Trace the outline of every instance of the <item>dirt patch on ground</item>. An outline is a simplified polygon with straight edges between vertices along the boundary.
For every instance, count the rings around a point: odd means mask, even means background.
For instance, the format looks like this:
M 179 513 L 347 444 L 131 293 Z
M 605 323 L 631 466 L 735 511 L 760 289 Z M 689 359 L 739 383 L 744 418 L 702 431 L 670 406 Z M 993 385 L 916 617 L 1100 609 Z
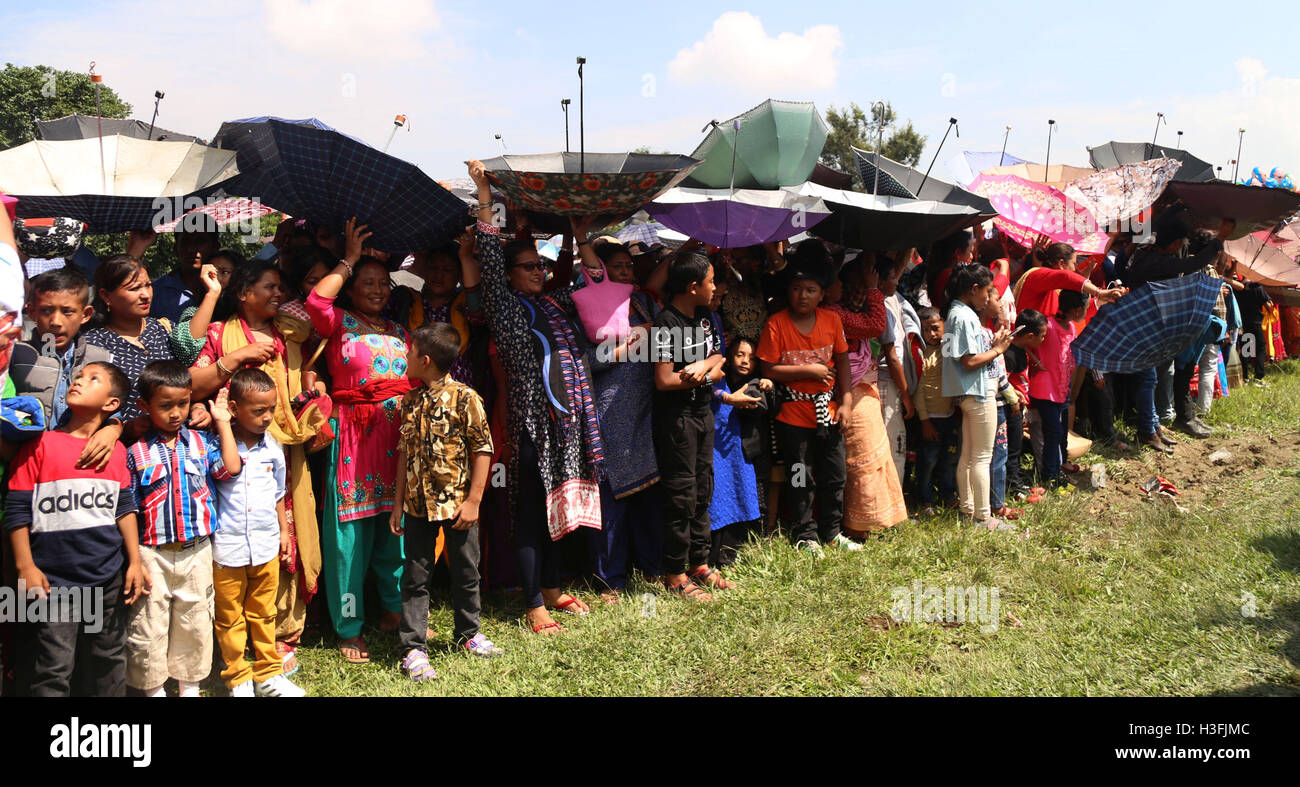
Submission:
M 1090 495 L 1089 507 L 1090 513 L 1099 514 L 1109 508 L 1126 508 L 1149 497 L 1139 486 L 1156 475 L 1173 484 L 1178 492 L 1177 501 L 1184 507 L 1221 505 L 1220 495 L 1226 485 L 1239 478 L 1266 469 L 1290 466 L 1300 451 L 1300 430 L 1275 435 L 1237 435 L 1197 440 L 1179 435 L 1180 443 L 1171 457 L 1147 450 L 1110 464 L 1106 488 L 1091 490 L 1089 467 L 1097 458 L 1091 455 L 1079 459 L 1084 470 L 1072 477 L 1073 484 Z M 1210 462 L 1210 457 L 1217 454 L 1218 461 Z

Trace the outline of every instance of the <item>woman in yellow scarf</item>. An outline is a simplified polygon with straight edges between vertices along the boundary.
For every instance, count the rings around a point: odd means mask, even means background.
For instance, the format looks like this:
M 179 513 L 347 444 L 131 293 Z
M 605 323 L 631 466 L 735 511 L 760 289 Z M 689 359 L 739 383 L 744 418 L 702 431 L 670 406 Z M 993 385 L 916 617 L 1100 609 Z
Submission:
M 289 498 L 287 505 L 294 546 L 292 555 L 282 562 L 277 597 L 277 646 L 288 674 L 297 668 L 295 650 L 305 626 L 305 605 L 317 591 L 322 562 L 316 504 L 305 454 L 326 430 L 330 406 L 322 384 L 316 382 L 303 358 L 302 343 L 310 334 L 310 325 L 278 312 L 285 297 L 278 268 L 272 263 L 254 263 L 236 271 L 219 312 L 227 318 L 210 324 L 203 348 L 192 368 L 193 398 L 204 401 L 226 385 L 234 371 L 247 366 L 263 369 L 277 385 L 278 401 L 270 433 L 285 448 L 288 471 L 286 482 Z

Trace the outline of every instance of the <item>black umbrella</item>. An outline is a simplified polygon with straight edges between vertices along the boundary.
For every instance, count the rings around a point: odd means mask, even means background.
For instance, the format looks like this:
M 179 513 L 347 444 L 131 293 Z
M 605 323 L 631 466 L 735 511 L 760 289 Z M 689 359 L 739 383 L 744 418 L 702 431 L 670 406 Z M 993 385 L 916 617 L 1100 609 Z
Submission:
M 934 201 L 974 208 L 977 212 L 986 217 L 996 216 L 996 211 L 987 199 L 956 185 L 926 175 L 920 171 L 876 153 L 853 148 L 854 157 L 866 192 L 872 194 L 878 181 L 880 195 Z
M 297 218 L 303 218 L 340 232 L 349 218 L 356 216 L 374 234 L 367 243 L 380 251 L 399 253 L 447 244 L 473 222 L 463 202 L 416 167 L 329 127 L 315 119 L 296 120 L 263 117 L 224 122 L 213 141 L 214 146 L 237 151 L 240 174 L 225 185 L 226 192 L 255 199 Z
M 1173 180 L 1187 182 L 1207 182 L 1215 179 L 1213 166 L 1184 150 L 1145 143 L 1130 143 L 1112 141 L 1088 149 L 1092 166 L 1099 170 L 1108 169 L 1123 165 L 1160 158 L 1170 158 L 1180 161 L 1181 165 Z
M 204 143 L 199 138 L 154 126 L 150 135 L 150 125 L 135 119 L 100 118 L 95 116 L 73 114 L 52 120 L 36 121 L 38 131 L 42 140 L 68 140 L 92 138 L 102 136 L 122 135 L 140 139 L 150 139 L 158 141 L 187 141 Z
M 981 221 L 979 213 L 971 207 L 933 201 L 881 196 L 832 189 L 806 182 L 802 186 L 785 189 L 797 194 L 820 198 L 831 211 L 831 215 L 809 228 L 809 233 L 828 241 L 851 248 L 885 251 L 925 246 L 956 230 L 971 226 Z
M 1180 200 L 1203 225 L 1216 230 L 1221 219 L 1228 218 L 1236 221 L 1236 227 L 1230 238 L 1237 239 L 1257 230 L 1270 229 L 1300 211 L 1300 194 L 1286 189 L 1245 186 L 1222 181 L 1190 183 L 1174 180 L 1167 188 L 1165 194 Z

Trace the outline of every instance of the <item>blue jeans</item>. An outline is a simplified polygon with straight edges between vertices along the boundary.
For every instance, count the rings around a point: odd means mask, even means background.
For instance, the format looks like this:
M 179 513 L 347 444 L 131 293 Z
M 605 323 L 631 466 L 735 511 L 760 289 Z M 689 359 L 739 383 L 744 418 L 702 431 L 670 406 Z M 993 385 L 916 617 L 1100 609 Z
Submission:
M 1134 406 L 1136 411 L 1138 432 L 1140 436 L 1144 438 L 1156 433 L 1159 420 L 1156 409 L 1155 392 L 1157 381 L 1157 371 L 1155 367 L 1132 374 L 1133 379 L 1136 384 L 1134 395 Z
M 934 487 L 937 482 L 940 501 L 947 503 L 956 498 L 956 479 L 955 472 L 960 434 L 959 419 L 954 412 L 952 416 L 931 418 L 930 422 L 938 433 L 939 440 L 935 442 L 922 440 L 917 453 L 916 466 L 916 492 L 919 506 L 931 506 L 935 504 Z
M 1004 507 L 1007 474 L 1008 452 L 1008 436 L 1005 406 L 1000 404 L 997 408 L 997 428 L 990 470 L 990 506 L 992 510 L 996 511 Z
M 644 574 L 656 577 L 660 575 L 663 552 L 662 512 L 663 502 L 659 484 L 655 484 L 645 489 L 620 499 L 615 499 L 607 481 L 599 482 L 603 522 L 601 529 L 588 531 L 589 551 L 592 559 L 594 575 L 605 588 L 621 591 L 626 588 L 629 557 Z
M 1040 476 L 1044 486 L 1060 478 L 1062 473 L 1061 466 L 1062 462 L 1067 455 L 1068 441 L 1067 421 L 1068 417 L 1068 405 L 1037 398 L 1031 400 L 1038 413 L 1042 425 L 1043 443 Z

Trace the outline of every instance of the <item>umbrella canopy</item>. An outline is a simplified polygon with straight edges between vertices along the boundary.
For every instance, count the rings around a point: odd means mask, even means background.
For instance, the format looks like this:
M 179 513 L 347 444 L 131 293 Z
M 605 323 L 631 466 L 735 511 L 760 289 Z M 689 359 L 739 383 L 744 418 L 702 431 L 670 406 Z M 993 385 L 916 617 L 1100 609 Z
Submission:
M 650 220 L 647 214 L 643 211 L 639 211 L 625 226 L 615 234 L 618 241 L 625 244 L 639 242 L 643 243 L 648 246 L 663 245 L 658 234 L 663 230 L 668 228 L 660 222 Z
M 37 129 L 41 139 L 55 141 L 95 138 L 101 135 L 105 136 L 118 135 L 161 141 L 203 142 L 198 138 L 154 126 L 151 133 L 149 124 L 132 119 L 103 118 L 79 114 L 73 114 L 52 120 L 36 121 Z
M 1293 221 L 1275 232 L 1270 230 L 1256 232 L 1251 235 L 1272 246 L 1276 247 L 1289 257 L 1294 258 L 1300 255 L 1300 221 Z
M 993 176 L 1008 175 L 1019 177 L 1026 180 L 1048 185 L 1060 189 L 1070 182 L 1095 172 L 1094 168 L 1089 168 L 1058 164 L 1045 166 L 1041 164 L 1021 163 L 1010 165 L 992 167 L 980 173 Z M 974 182 L 970 185 L 974 189 Z
M 1090 254 L 1105 250 L 1107 236 L 1099 230 L 1096 220 L 1085 206 L 1068 198 L 1059 190 L 1051 186 L 1012 175 L 991 175 L 986 173 L 980 175 L 971 185 L 976 192 L 988 198 L 1001 217 L 994 223 L 1023 245 L 1031 246 L 1036 235 L 1044 235 L 1055 241 L 1069 244 L 1081 253 Z
M 647 211 L 665 225 L 700 241 L 723 248 L 734 248 L 784 240 L 813 226 L 830 215 L 830 210 L 819 197 L 798 194 L 788 190 L 711 189 L 673 188 L 647 206 Z
M 840 190 L 851 190 L 853 185 L 852 176 L 848 173 L 818 162 L 808 180 L 816 184 Z
M 1149 369 L 1169 360 L 1193 343 L 1205 331 L 1223 281 L 1203 273 L 1147 283 L 1131 291 L 1114 303 L 1102 306 L 1070 348 L 1080 366 L 1104 372 L 1131 373 Z
M 1098 169 L 1107 169 L 1126 164 L 1131 164 L 1158 158 L 1173 158 L 1182 164 L 1174 179 L 1186 182 L 1203 182 L 1215 179 L 1213 165 L 1183 150 L 1154 145 L 1150 143 L 1128 143 L 1112 141 L 1088 149 L 1092 166 Z
M 1181 163 L 1173 159 L 1160 158 L 1102 170 L 1080 178 L 1067 185 L 1063 191 L 1066 197 L 1086 206 L 1102 226 L 1114 227 L 1152 206 L 1181 167 Z
M 254 200 L 231 197 L 207 203 L 202 206 L 189 211 L 177 218 L 154 226 L 155 232 L 173 232 L 184 222 L 188 225 L 187 216 L 197 217 L 197 213 L 211 219 L 211 223 L 199 219 L 205 224 L 214 224 L 218 226 L 251 221 L 274 212 L 272 208 Z
M 963 151 L 948 160 L 946 165 L 958 184 L 968 189 L 970 184 L 981 172 L 993 167 L 1020 164 L 1027 164 L 1034 163 L 1013 155 L 994 151 L 989 152 L 977 151 Z
M 91 234 L 152 227 L 159 213 L 189 197 L 206 198 L 229 184 L 238 172 L 235 154 L 192 142 L 151 141 L 116 135 L 110 137 L 61 141 L 34 141 L 0 152 L 0 190 L 18 198 L 17 214 L 23 217 L 67 216 L 85 222 Z
M 506 155 L 483 160 L 488 174 L 505 195 L 525 208 L 548 214 L 567 216 L 598 216 L 596 226 L 604 226 L 625 218 L 682 180 L 698 163 L 694 158 L 673 154 L 602 153 L 586 152 L 584 162 L 579 153 L 563 153 L 528 155 Z
M 684 185 L 699 188 L 724 188 L 771 189 L 802 184 L 812 176 L 827 137 L 828 128 L 811 102 L 790 102 L 769 99 L 740 115 L 715 125 L 691 155 L 702 162 Z M 739 143 L 734 126 L 735 120 L 740 122 Z
M 853 248 L 886 251 L 925 246 L 953 231 L 979 223 L 980 215 L 974 208 L 935 201 L 879 196 L 832 189 L 806 182 L 799 187 L 785 189 L 795 194 L 821 199 L 832 214 L 811 228 L 811 234 L 841 245 Z
M 879 172 L 880 195 L 935 201 L 972 207 L 985 216 L 991 217 L 997 212 L 988 200 L 961 187 L 940 180 L 932 176 L 926 178 L 925 173 L 876 153 L 853 148 L 853 154 L 866 191 L 873 194 Z
M 446 244 L 472 222 L 464 203 L 414 165 L 384 153 L 359 140 L 338 132 L 315 119 L 297 120 L 263 117 L 223 122 L 212 144 L 237 152 L 241 175 L 226 188 L 231 193 L 254 198 L 275 209 L 341 231 L 348 219 L 355 216 L 373 233 L 367 244 L 384 252 L 401 253 Z
M 1245 186 L 1221 181 L 1207 182 L 1183 182 L 1175 181 L 1168 186 L 1167 193 L 1183 202 L 1197 219 L 1211 229 L 1216 229 L 1224 217 L 1236 220 L 1236 229 L 1230 237 L 1236 239 L 1259 230 L 1271 229 L 1300 210 L 1300 193 L 1281 189 Z
M 1281 248 L 1269 244 L 1260 239 L 1256 233 L 1240 239 L 1227 241 L 1224 245 L 1225 251 L 1239 261 L 1237 272 L 1249 280 L 1258 282 L 1267 286 L 1282 286 L 1295 287 L 1300 286 L 1300 264 Z

